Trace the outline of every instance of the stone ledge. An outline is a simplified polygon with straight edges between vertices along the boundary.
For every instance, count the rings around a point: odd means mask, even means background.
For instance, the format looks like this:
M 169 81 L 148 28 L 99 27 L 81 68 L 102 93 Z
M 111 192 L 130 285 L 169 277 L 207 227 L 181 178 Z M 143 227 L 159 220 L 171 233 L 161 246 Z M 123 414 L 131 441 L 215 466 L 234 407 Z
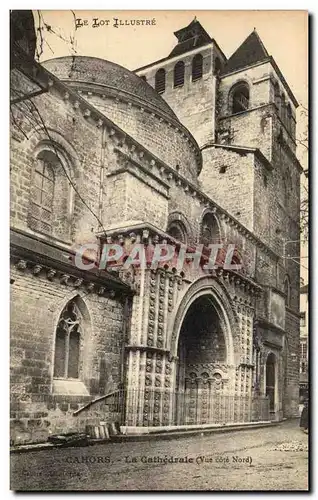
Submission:
M 278 425 L 283 422 L 268 422 L 262 422 L 221 425 L 217 425 L 205 424 L 205 426 L 192 426 L 195 429 L 190 429 L 191 426 L 185 426 L 182 431 L 182 426 L 178 426 L 178 430 L 169 431 L 165 430 L 158 432 L 159 427 L 152 427 L 157 431 L 148 433 L 127 435 L 123 434 L 112 436 L 110 440 L 108 439 L 90 440 L 88 444 L 89 446 L 109 443 L 109 444 L 126 441 L 132 442 L 135 441 L 146 441 L 154 439 L 161 440 L 177 439 L 179 438 L 193 436 L 202 436 L 206 434 L 231 432 L 234 431 L 249 430 L 253 428 L 257 428 L 270 427 Z M 38 451 L 61 447 L 61 445 L 54 445 L 51 443 L 45 442 L 47 443 L 42 443 L 17 446 L 10 448 L 10 453 L 22 453 L 30 451 Z
M 81 396 L 89 396 L 89 392 L 83 382 L 79 380 L 75 380 L 53 379 L 53 395 L 74 396 L 80 395 Z

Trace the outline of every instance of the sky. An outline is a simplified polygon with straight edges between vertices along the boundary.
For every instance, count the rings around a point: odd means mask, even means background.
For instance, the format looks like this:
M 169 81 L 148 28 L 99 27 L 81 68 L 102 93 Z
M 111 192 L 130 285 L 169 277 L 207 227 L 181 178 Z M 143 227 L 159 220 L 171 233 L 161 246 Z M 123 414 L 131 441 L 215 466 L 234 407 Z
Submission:
M 132 70 L 167 56 L 177 42 L 173 32 L 189 24 L 196 16 L 211 37 L 215 40 L 228 58 L 251 32 L 255 27 L 269 53 L 273 56 L 299 102 L 307 106 L 307 11 L 206 11 L 73 11 L 77 19 L 87 20 L 88 25 L 77 28 L 75 34 L 77 54 L 99 57 L 115 62 Z M 71 11 L 48 11 L 42 10 L 41 13 L 46 23 L 52 27 L 54 31 L 66 38 L 74 35 L 74 17 Z M 43 53 L 40 60 L 72 54 L 72 47 L 56 35 L 46 33 Z M 140 26 L 128 26 L 114 27 L 114 17 L 126 21 L 133 19 L 154 19 L 156 24 Z M 94 18 L 98 19 L 99 26 L 94 28 Z M 38 21 L 38 13 L 34 11 L 35 20 Z M 101 25 L 103 20 L 109 20 L 108 24 Z

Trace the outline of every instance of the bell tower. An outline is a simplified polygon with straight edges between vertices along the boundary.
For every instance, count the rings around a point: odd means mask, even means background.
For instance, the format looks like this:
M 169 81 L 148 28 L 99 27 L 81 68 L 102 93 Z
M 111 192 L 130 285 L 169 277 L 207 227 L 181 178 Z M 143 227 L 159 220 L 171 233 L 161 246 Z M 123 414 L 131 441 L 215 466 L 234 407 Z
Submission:
M 227 61 L 220 76 L 220 81 L 217 98 L 218 119 L 216 126 L 216 142 L 221 144 L 245 146 L 259 149 L 269 161 L 276 161 L 276 142 L 280 134 L 284 135 L 292 152 L 295 153 L 296 143 L 295 144 L 296 110 L 298 104 L 281 72 L 272 56 L 268 53 L 255 28 L 253 31 Z
M 190 24 L 174 33 L 177 43 L 169 55 L 165 58 L 136 70 L 137 74 L 144 79 L 159 92 L 173 110 L 179 119 L 188 129 L 201 147 L 208 142 L 215 140 L 215 107 L 219 75 L 226 62 L 226 58 L 216 41 L 214 41 L 195 17 Z

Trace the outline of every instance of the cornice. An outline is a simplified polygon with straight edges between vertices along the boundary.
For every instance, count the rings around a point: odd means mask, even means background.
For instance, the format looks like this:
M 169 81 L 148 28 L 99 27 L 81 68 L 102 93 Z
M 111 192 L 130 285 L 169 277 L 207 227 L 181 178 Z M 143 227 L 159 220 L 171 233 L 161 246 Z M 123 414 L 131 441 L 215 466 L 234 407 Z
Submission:
M 180 186 L 193 197 L 198 199 L 202 205 L 219 214 L 220 218 L 237 229 L 241 234 L 258 246 L 262 248 L 265 253 L 273 256 L 277 260 L 279 256 L 236 219 L 214 202 L 196 185 L 184 177 L 178 172 L 158 158 L 119 127 L 102 113 L 93 106 L 78 93 L 74 91 L 51 73 L 48 70 L 44 69 L 45 74 L 49 75 L 48 83 L 49 87 L 54 88 L 59 92 L 63 99 L 71 104 L 74 109 L 81 113 L 86 120 L 90 121 L 98 128 L 104 127 L 108 136 L 112 138 L 118 147 L 124 143 L 129 146 L 131 151 L 137 151 L 139 155 L 147 165 L 160 171 L 160 175 L 162 179 L 168 179 L 170 187 L 172 182 Z M 196 142 L 186 128 L 179 124 L 178 129 L 185 137 L 192 149 L 198 149 L 200 158 L 200 169 L 202 165 L 202 156 L 200 151 Z
M 268 328 L 276 333 L 280 334 L 282 336 L 286 334 L 285 330 L 275 325 L 266 319 L 264 318 L 258 318 L 254 320 L 254 325 L 257 326 Z
M 32 237 L 21 231 L 11 230 L 10 239 L 10 254 L 11 262 L 19 272 L 30 272 L 36 277 L 46 277 L 46 279 L 60 284 L 69 286 L 74 289 L 83 289 L 88 293 L 95 293 L 101 296 L 106 296 L 113 298 L 121 299 L 134 293 L 126 284 L 116 277 L 111 275 L 108 271 L 101 271 L 97 269 L 87 270 L 82 270 L 76 267 L 73 262 L 75 252 L 54 246 L 42 241 L 37 245 L 38 242 Z
M 149 223 L 139 223 L 132 225 L 128 225 L 124 227 L 107 230 L 107 236 L 106 241 L 108 244 L 117 243 L 121 245 L 125 245 L 125 239 L 128 238 L 132 244 L 137 243 L 146 245 L 167 244 L 173 244 L 179 249 L 181 245 L 179 241 Z M 206 275 L 211 276 L 232 285 L 236 288 L 246 292 L 250 292 L 253 297 L 257 296 L 262 293 L 263 287 L 250 278 L 234 270 L 228 270 L 220 268 L 216 269 L 206 270 Z M 240 305 L 245 306 L 254 307 L 250 302 L 236 295 L 234 300 Z M 158 268 L 158 272 L 172 272 L 174 275 L 177 272 L 175 268 Z M 179 273 L 184 281 L 190 283 L 183 271 Z M 187 246 L 187 252 L 195 251 L 193 246 Z M 104 233 L 100 233 L 99 236 L 102 242 L 105 241 Z M 148 265 L 150 269 L 151 264 Z
M 240 155 L 245 154 L 254 154 L 257 159 L 264 165 L 267 170 L 272 171 L 274 168 L 270 161 L 266 158 L 259 148 L 245 147 L 246 146 L 221 144 L 209 142 L 201 147 L 201 152 L 211 147 L 216 148 L 226 149 L 230 151 L 233 151 Z
M 270 255 L 275 259 L 279 259 L 279 255 L 276 253 L 229 213 L 210 198 L 200 189 L 198 185 L 190 181 L 177 171 L 159 159 L 153 154 L 142 146 L 137 147 L 135 143 L 130 146 L 127 140 L 126 147 L 130 148 L 130 154 L 123 150 L 124 142 L 118 133 L 116 140 L 119 145 L 115 150 L 121 149 L 121 154 L 126 154 L 128 159 L 133 158 L 131 155 L 132 153 L 138 157 L 138 163 L 141 163 L 146 171 L 151 171 L 157 178 L 166 181 L 171 188 L 173 184 L 180 187 L 190 196 L 197 199 L 202 206 L 214 213 L 222 220 L 231 226 L 236 228 L 240 234 L 250 240 L 264 251 L 266 255 Z M 110 133 L 116 137 L 116 132 L 114 129 Z

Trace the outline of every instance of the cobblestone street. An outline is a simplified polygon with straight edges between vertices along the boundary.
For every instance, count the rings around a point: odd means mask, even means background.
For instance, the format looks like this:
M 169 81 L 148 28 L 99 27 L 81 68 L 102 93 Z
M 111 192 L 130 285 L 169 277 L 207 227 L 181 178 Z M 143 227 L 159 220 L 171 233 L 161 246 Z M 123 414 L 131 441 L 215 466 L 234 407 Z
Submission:
M 82 448 L 56 449 L 11 455 L 11 489 L 16 490 L 197 490 L 308 490 L 307 470 L 308 466 L 308 436 L 300 430 L 298 419 L 280 424 L 272 428 L 265 428 L 168 440 L 137 442 L 110 443 Z

